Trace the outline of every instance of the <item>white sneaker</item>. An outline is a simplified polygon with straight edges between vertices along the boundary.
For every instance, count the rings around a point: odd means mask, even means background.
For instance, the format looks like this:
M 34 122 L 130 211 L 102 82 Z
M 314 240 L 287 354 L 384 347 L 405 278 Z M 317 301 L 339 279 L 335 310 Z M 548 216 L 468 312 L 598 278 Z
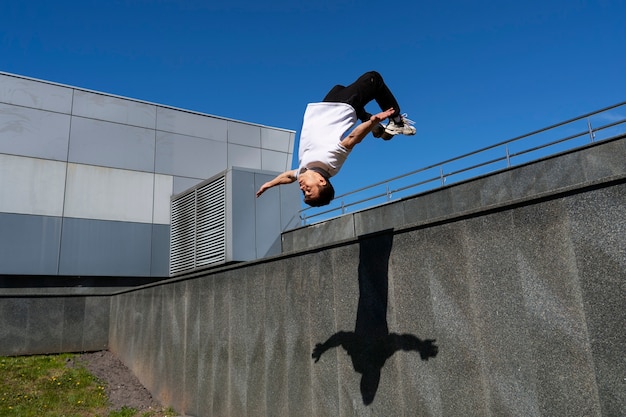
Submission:
M 392 136 L 400 134 L 405 135 L 416 135 L 416 128 L 413 126 L 414 122 L 406 117 L 406 114 L 401 115 L 401 116 L 402 123 L 398 124 L 391 119 L 390 119 L 385 129 L 385 133 L 386 133 Z

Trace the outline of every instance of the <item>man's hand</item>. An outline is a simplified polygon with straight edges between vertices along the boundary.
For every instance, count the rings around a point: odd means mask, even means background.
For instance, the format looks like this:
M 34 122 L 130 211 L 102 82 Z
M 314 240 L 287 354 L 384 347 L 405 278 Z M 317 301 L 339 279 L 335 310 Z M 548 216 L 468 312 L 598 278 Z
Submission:
M 262 194 L 268 189 L 278 185 L 284 184 L 288 184 L 292 183 L 296 181 L 296 171 L 292 170 L 280 174 L 270 181 L 263 184 L 260 188 L 256 193 L 257 198 Z
M 357 144 L 361 142 L 365 137 L 376 125 L 390 116 L 394 113 L 394 109 L 392 108 L 387 110 L 379 113 L 370 117 L 370 120 L 360 124 L 345 138 L 341 141 L 341 145 L 350 150 Z
M 256 192 L 256 196 L 257 198 L 265 192 L 265 191 L 273 186 L 270 182 L 267 182 L 261 186 L 260 189 Z
M 370 121 L 375 125 L 381 122 L 389 117 L 394 113 L 394 110 L 395 109 L 391 108 L 387 110 L 371 116 Z

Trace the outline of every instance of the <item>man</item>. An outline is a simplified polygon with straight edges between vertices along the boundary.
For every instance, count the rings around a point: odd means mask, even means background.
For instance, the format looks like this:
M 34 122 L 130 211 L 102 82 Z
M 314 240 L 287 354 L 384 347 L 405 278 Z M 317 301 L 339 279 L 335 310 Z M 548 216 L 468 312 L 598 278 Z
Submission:
M 304 196 L 304 202 L 311 206 L 321 206 L 329 204 L 334 197 L 334 189 L 329 181 L 341 168 L 354 146 L 362 141 L 368 133 L 387 140 L 398 134 L 413 135 L 417 132 L 409 120 L 401 115 L 398 103 L 378 72 L 371 71 L 364 74 L 347 87 L 337 85 L 331 89 L 322 102 L 308 104 L 305 113 L 300 137 L 298 169 L 284 172 L 260 187 L 256 194 L 257 198 L 268 189 L 278 185 L 289 184 L 297 181 Z M 383 112 L 372 115 L 365 110 L 365 106 L 372 100 L 376 101 Z M 346 136 L 346 134 L 356 123 L 357 118 L 362 122 Z M 380 124 L 386 119 L 390 119 L 386 126 Z

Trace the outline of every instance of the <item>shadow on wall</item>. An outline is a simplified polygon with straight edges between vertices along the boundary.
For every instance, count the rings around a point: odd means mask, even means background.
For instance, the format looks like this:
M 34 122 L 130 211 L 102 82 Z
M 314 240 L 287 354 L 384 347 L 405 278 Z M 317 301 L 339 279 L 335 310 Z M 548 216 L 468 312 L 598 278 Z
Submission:
M 422 360 L 426 360 L 437 355 L 438 347 L 434 344 L 435 340 L 422 340 L 411 334 L 389 333 L 387 322 L 388 288 L 388 266 L 394 234 L 386 231 L 383 235 L 360 239 L 358 276 L 359 284 L 359 298 L 355 328 L 353 332 L 339 331 L 323 343 L 317 343 L 312 355 L 317 363 L 325 351 L 339 346 L 343 347 L 351 358 L 355 372 L 362 374 L 360 389 L 364 405 L 372 404 L 380 382 L 381 370 L 388 358 L 398 351 L 418 351 Z

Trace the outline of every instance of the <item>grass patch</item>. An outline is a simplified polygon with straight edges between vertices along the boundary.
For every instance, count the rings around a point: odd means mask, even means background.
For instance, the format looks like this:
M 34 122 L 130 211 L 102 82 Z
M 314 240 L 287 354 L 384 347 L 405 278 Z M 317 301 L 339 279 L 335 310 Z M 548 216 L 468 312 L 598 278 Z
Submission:
M 140 412 L 134 408 L 124 407 L 119 410 L 109 412 L 105 386 L 84 367 L 78 364 L 70 367 L 66 364 L 76 355 L 66 354 L 58 355 L 43 355 L 12 357 L 0 357 L 0 417 L 147 417 L 174 416 L 173 410 L 169 409 L 162 412 Z

